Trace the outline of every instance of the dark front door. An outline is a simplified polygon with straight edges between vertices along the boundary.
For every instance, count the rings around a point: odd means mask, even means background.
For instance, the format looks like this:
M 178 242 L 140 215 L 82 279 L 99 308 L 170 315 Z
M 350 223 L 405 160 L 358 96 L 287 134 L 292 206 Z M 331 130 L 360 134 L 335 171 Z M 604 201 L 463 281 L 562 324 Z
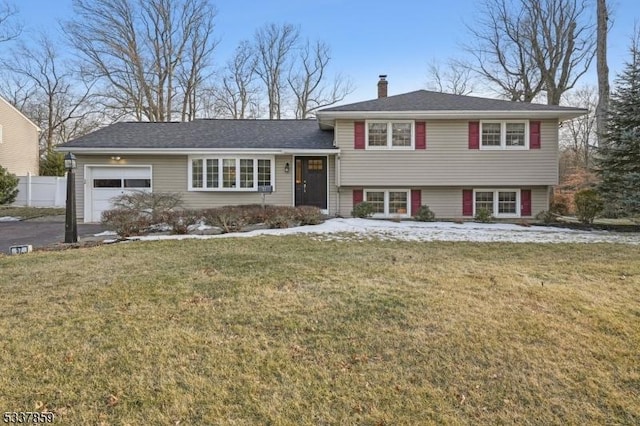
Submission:
M 327 209 L 327 157 L 296 157 L 295 162 L 295 202 L 296 206 L 303 205 L 315 206 L 323 209 Z

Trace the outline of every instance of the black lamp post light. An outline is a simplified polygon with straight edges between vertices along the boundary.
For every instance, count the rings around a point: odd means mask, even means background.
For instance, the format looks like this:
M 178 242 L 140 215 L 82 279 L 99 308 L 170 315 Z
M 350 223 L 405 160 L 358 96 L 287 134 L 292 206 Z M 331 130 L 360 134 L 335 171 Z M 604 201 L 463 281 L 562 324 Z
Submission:
M 67 183 L 66 206 L 65 235 L 65 243 L 77 243 L 78 239 L 77 229 L 76 210 L 75 185 L 75 170 L 77 166 L 76 157 L 69 151 L 64 158 L 64 166 L 67 171 Z

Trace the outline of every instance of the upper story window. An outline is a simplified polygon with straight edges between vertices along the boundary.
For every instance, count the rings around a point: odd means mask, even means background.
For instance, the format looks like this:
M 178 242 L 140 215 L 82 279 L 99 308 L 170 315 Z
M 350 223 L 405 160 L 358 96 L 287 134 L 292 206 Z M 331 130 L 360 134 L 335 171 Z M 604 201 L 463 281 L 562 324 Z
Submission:
M 271 158 L 243 158 L 227 157 L 223 158 L 213 157 L 191 157 L 189 161 L 188 173 L 189 179 L 189 190 L 194 191 L 257 191 L 257 187 L 263 185 L 274 185 L 274 166 L 275 160 Z
M 529 142 L 528 121 L 484 121 L 480 123 L 480 149 L 529 149 Z
M 367 121 L 366 149 L 413 149 L 414 143 L 414 121 L 382 121 L 376 120 L 374 121 Z

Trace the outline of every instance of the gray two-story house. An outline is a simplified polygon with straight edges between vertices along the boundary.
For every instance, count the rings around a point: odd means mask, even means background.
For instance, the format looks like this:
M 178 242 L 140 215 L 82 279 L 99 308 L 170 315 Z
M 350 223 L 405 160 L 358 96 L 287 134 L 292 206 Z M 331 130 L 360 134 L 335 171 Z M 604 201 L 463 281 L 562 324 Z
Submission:
M 374 206 L 376 217 L 410 217 L 422 205 L 428 205 L 439 218 L 472 218 L 478 208 L 488 208 L 496 218 L 513 219 L 530 217 L 548 208 L 550 188 L 558 182 L 558 129 L 561 122 L 584 114 L 587 110 L 447 94 L 423 90 L 387 97 L 387 81 L 383 76 L 378 84 L 378 99 L 320 110 L 315 120 L 197 120 L 190 122 L 155 123 L 135 122 L 117 123 L 62 145 L 59 150 L 72 152 L 78 157 L 77 184 L 78 216 L 86 222 L 100 221 L 101 212 L 111 207 L 111 199 L 125 191 L 137 190 L 181 193 L 186 208 L 199 208 L 258 203 L 262 200 L 259 188 L 271 185 L 273 192 L 266 196 L 267 203 L 277 205 L 315 205 L 330 215 L 349 216 L 355 204 L 366 200 Z

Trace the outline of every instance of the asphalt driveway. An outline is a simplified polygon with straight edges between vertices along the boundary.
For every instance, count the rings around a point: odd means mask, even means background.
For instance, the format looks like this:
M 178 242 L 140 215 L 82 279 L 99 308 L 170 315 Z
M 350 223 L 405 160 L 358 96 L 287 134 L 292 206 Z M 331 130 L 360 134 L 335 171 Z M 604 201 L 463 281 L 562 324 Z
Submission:
M 43 218 L 35 220 L 30 220 L 10 222 L 0 222 L 0 253 L 9 253 L 10 246 L 21 245 L 33 245 L 34 249 L 64 242 L 65 226 L 64 220 L 55 217 L 53 218 Z M 103 226 L 99 224 L 86 224 L 78 223 L 78 234 L 79 240 L 85 239 L 105 230 Z

